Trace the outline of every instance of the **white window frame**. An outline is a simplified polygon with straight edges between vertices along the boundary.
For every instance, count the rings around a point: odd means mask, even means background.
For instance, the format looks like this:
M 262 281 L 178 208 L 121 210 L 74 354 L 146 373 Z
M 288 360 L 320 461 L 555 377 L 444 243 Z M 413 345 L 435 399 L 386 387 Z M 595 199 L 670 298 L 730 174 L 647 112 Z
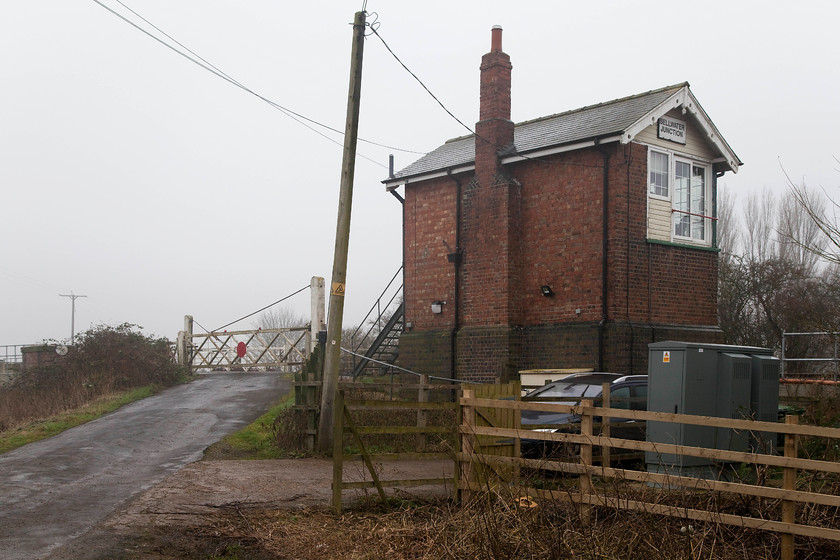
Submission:
M 713 235 L 713 221 L 711 217 L 713 213 L 712 182 L 712 167 L 710 162 L 656 146 L 648 146 L 648 165 L 646 179 L 649 198 L 670 202 L 672 216 L 670 230 L 670 237 L 672 242 L 681 244 L 711 247 Z M 698 237 L 677 235 L 677 225 L 680 217 L 685 215 L 678 211 L 678 185 L 676 177 L 677 162 L 689 165 L 689 180 L 691 182 L 695 169 L 703 169 L 703 182 L 702 199 L 704 208 L 702 212 L 696 212 L 691 208 L 687 211 L 703 216 L 703 238 Z M 668 156 L 668 196 L 657 195 L 653 191 L 651 181 L 651 170 L 653 166 L 653 153 Z M 698 216 L 692 215 L 689 220 L 689 224 Z M 688 227 L 691 234 L 692 225 Z
M 674 239 L 680 242 L 707 246 L 711 245 L 711 218 L 710 207 L 711 197 L 709 175 L 709 166 L 692 159 L 681 157 L 675 155 L 673 159 L 674 177 L 672 192 L 672 221 L 671 234 Z M 678 209 L 676 174 L 677 163 L 687 165 L 689 173 L 688 180 L 690 190 L 694 188 L 693 182 L 695 177 L 695 169 L 703 170 L 702 201 L 703 209 L 691 207 L 694 201 L 692 197 L 693 193 L 689 192 L 688 209 L 689 214 L 681 213 Z M 677 226 L 681 218 L 688 215 L 688 225 L 689 235 L 677 235 Z M 702 239 L 693 235 L 694 225 L 698 219 L 702 219 L 703 233 Z
M 652 198 L 662 200 L 670 200 L 673 189 L 673 173 L 672 169 L 673 165 L 673 154 L 672 154 L 665 150 L 659 150 L 649 147 L 648 150 L 648 166 L 647 171 L 648 195 Z M 668 182 L 666 195 L 655 194 L 653 185 L 651 181 L 651 172 L 653 165 L 654 154 L 667 157 L 668 159 L 668 168 L 667 172 Z

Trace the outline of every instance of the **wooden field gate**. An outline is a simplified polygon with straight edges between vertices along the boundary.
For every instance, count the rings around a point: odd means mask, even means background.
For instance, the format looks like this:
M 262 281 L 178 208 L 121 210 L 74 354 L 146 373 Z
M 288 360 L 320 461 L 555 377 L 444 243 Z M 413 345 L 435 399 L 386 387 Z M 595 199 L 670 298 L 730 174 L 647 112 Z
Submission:
M 416 384 L 341 384 L 336 406 L 333 458 L 333 508 L 340 513 L 342 506 L 342 490 L 375 489 L 380 500 L 387 503 L 386 488 L 407 488 L 431 485 L 448 485 L 457 498 L 459 471 L 457 463 L 459 412 L 460 408 L 457 400 L 463 385 L 447 383 L 429 383 L 428 376 L 422 376 Z M 384 479 L 377 465 L 385 461 L 424 460 L 429 459 L 452 461 L 452 475 L 418 479 Z M 520 387 L 518 382 L 513 384 L 469 385 L 488 399 L 519 399 Z M 480 424 L 494 428 L 515 426 L 516 414 L 508 410 L 499 411 L 481 408 L 477 414 Z M 518 450 L 517 443 L 509 439 L 489 436 L 481 440 L 488 452 L 509 457 Z M 348 480 L 347 464 L 352 461 L 361 461 L 365 469 L 357 469 L 365 474 L 363 480 Z M 393 437 L 391 442 L 376 442 L 371 440 Z M 507 466 L 503 472 L 511 470 Z

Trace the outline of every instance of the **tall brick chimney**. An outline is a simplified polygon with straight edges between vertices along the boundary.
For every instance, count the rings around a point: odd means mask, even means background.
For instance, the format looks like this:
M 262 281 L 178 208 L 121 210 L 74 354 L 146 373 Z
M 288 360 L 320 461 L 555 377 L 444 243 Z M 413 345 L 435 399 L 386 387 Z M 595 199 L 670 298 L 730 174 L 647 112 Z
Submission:
M 512 145 L 514 141 L 514 125 L 511 119 L 511 75 L 512 67 L 509 56 L 502 51 L 502 27 L 494 26 L 491 32 L 491 50 L 482 57 L 480 84 L 480 108 L 479 121 L 476 125 L 476 175 L 487 173 L 495 174 L 500 169 L 498 153 Z
M 516 372 L 519 348 L 519 334 L 516 326 L 520 323 L 519 286 L 520 281 L 519 256 L 521 221 L 520 201 L 521 197 L 520 185 L 501 165 L 502 155 L 512 148 L 514 143 L 514 124 L 511 120 L 511 64 L 509 56 L 502 51 L 502 28 L 496 25 L 492 30 L 491 50 L 483 56 L 480 71 L 480 120 L 476 123 L 475 176 L 462 193 L 461 246 L 464 256 L 461 268 L 461 326 L 457 335 L 457 374 L 465 378 L 509 380 Z

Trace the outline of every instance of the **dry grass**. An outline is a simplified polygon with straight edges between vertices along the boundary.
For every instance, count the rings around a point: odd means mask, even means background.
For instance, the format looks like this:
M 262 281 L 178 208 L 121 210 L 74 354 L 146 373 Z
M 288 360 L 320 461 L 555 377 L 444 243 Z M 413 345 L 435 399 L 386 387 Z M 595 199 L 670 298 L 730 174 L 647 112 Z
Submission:
M 389 511 L 374 503 L 352 508 L 339 517 L 325 510 L 296 511 L 228 507 L 210 528 L 201 529 L 201 537 L 236 546 L 236 558 L 294 558 L 302 560 L 332 558 L 360 560 L 385 558 L 402 559 L 437 559 L 660 560 L 734 560 L 777 559 L 780 554 L 780 534 L 715 523 L 690 521 L 640 512 L 593 508 L 589 522 L 584 523 L 574 506 L 562 500 L 535 500 L 536 507 L 522 507 L 516 499 L 521 487 L 502 494 L 488 489 L 464 506 L 448 502 L 395 501 Z M 614 483 L 607 489 L 600 487 L 612 496 L 709 511 L 778 520 L 780 503 L 741 496 L 665 491 L 647 487 Z M 796 537 L 797 559 L 840 559 L 840 542 Z M 822 506 L 799 506 L 797 517 L 817 526 L 840 528 L 840 520 L 835 509 Z M 367 425 L 412 425 L 417 416 L 412 414 L 373 411 L 358 421 Z M 834 477 L 815 477 L 801 472 L 798 487 L 831 494 L 840 493 L 840 482 Z M 538 474 L 523 483 L 561 492 L 575 491 L 575 479 L 536 479 Z M 837 459 L 837 446 L 826 448 L 805 439 L 802 455 Z M 821 409 L 809 412 L 822 424 L 837 422 L 837 401 L 824 402 Z M 371 447 L 399 451 L 411 440 L 371 440 Z M 765 471 L 739 473 L 749 482 L 779 474 Z M 293 431 L 291 416 L 284 425 Z M 455 418 L 439 418 L 443 422 L 453 422 Z M 367 398 L 391 398 L 368 394 Z
M 770 533 L 743 530 L 720 524 L 688 522 L 641 513 L 595 509 L 590 525 L 583 524 L 573 508 L 561 502 L 539 502 L 536 508 L 521 509 L 514 501 L 502 500 L 495 496 L 491 502 L 479 500 L 460 508 L 446 502 L 419 504 L 386 512 L 374 507 L 354 509 L 339 517 L 325 511 L 242 510 L 233 505 L 209 528 L 202 530 L 202 537 L 239 545 L 238 558 L 268 557 L 319 560 L 330 558 L 361 560 L 387 558 L 413 560 L 450 559 L 479 559 L 672 560 L 750 560 L 779 558 L 779 536 Z M 797 538 L 798 558 L 839 558 L 840 550 L 837 543 Z

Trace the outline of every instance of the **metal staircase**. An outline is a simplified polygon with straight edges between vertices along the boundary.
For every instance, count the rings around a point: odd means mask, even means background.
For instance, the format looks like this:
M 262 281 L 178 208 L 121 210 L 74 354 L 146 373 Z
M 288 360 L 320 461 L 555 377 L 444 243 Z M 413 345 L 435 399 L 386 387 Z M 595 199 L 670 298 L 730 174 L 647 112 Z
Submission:
M 397 360 L 399 339 L 404 329 L 404 302 L 402 302 L 402 284 L 393 284 L 402 271 L 401 266 L 351 337 L 352 359 L 352 378 L 355 379 L 364 373 L 383 375 Z

